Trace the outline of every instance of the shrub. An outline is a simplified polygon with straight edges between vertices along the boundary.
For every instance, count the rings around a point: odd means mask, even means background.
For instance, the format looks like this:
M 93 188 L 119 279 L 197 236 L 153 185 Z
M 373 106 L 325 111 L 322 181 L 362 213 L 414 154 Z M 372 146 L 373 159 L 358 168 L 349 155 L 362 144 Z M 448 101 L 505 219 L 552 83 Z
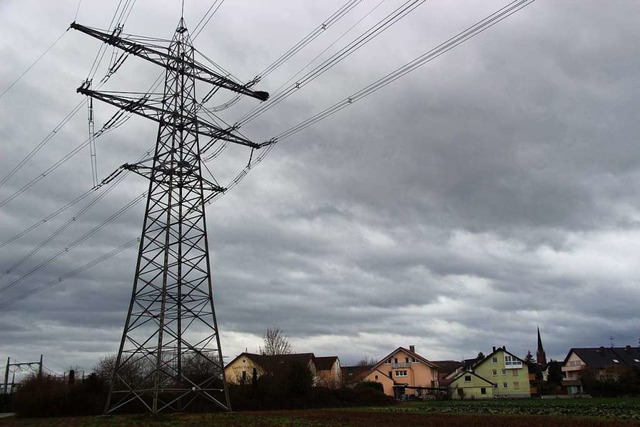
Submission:
M 25 381 L 13 396 L 12 405 L 12 410 L 22 417 L 43 417 L 77 415 L 93 415 L 101 413 L 106 395 L 104 384 L 97 376 L 91 375 L 86 380 L 70 385 L 64 379 L 46 375 L 40 378 L 34 375 Z

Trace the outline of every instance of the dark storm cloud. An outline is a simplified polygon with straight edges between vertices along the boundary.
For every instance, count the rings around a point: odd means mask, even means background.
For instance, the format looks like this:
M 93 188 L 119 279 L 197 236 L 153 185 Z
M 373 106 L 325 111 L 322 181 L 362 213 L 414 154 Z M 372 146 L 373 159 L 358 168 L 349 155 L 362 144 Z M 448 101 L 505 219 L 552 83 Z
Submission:
M 284 328 L 296 350 L 338 355 L 345 364 L 366 356 L 378 358 L 399 345 L 416 345 L 418 352 L 432 359 L 471 357 L 503 344 L 520 356 L 535 348 L 535 327 L 540 324 L 549 356 L 562 359 L 570 347 L 605 345 L 613 335 L 618 345 L 635 344 L 637 337 L 637 261 L 640 182 L 637 109 L 638 67 L 636 2 L 538 2 L 368 98 L 284 141 L 237 187 L 208 208 L 216 307 L 225 355 L 257 350 L 265 327 Z M 50 285 L 47 290 L 2 309 L 1 353 L 26 360 L 45 352 L 45 364 L 59 370 L 77 363 L 89 370 L 101 356 L 115 352 L 131 294 L 135 247 L 82 275 Z M 477 3 L 453 2 L 426 4 L 350 58 L 242 129 L 252 139 L 265 141 L 397 68 L 503 5 L 495 1 Z M 99 44 L 72 30 L 0 102 L 1 174 L 13 168 L 82 98 L 74 92 L 89 71 Z M 241 0 L 224 6 L 196 40 L 197 48 L 244 80 L 249 80 L 334 11 L 341 2 L 260 4 Z M 1 3 L 0 90 L 19 75 L 71 23 L 77 3 L 7 2 Z M 0 210 L 0 240 L 6 240 L 91 188 L 89 154 L 87 149 Z M 57 278 L 141 233 L 142 203 L 80 246 L 50 263 L 0 297 L 7 298 Z M 0 288 L 63 249 L 146 189 L 144 179 L 131 175 L 91 210 L 14 272 L 0 278 Z M 155 140 L 155 125 L 134 117 L 122 127 L 97 139 L 100 178 L 144 153 Z M 85 106 L 28 165 L 0 189 L 0 199 L 8 197 L 88 137 Z M 137 3 L 124 31 L 169 38 L 177 25 L 178 2 Z M 259 85 L 272 93 L 374 6 L 365 2 L 346 20 Z M 0 250 L 2 269 L 18 261 L 85 206 L 81 204 Z M 159 72 L 130 58 L 112 80 L 109 89 L 146 91 Z M 209 165 L 223 186 L 247 163 L 248 151 L 233 146 Z M 106 29 L 113 9 L 95 2 L 82 2 L 78 22 Z M 187 23 L 193 30 L 207 5 L 186 3 Z M 221 116 L 232 124 L 256 103 L 245 101 Z M 340 47 L 394 6 L 386 5 L 334 47 Z M 96 129 L 106 122 L 116 110 L 96 106 Z

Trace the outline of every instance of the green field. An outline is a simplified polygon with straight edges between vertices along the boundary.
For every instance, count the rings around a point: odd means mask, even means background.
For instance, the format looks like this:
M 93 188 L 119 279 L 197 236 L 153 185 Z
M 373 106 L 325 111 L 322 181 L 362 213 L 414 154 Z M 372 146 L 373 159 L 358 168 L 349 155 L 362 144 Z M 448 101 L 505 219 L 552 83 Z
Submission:
M 416 413 L 471 414 L 506 415 L 531 415 L 608 418 L 640 421 L 640 398 L 589 398 L 587 399 L 538 399 L 467 401 L 440 401 L 407 403 L 391 408 L 381 408 L 372 410 L 391 411 L 406 413 Z
M 525 400 L 455 401 L 409 402 L 387 407 L 365 408 L 251 412 L 173 415 L 166 415 L 154 419 L 144 416 L 84 417 L 28 419 L 0 419 L 0 427 L 9 426 L 93 426 L 97 427 L 110 426 L 199 426 L 203 425 L 256 427 L 301 426 L 345 426 L 362 427 L 412 425 L 440 427 L 487 426 L 495 427 L 520 426 L 579 427 L 640 426 L 640 399 L 592 399 L 546 400 Z

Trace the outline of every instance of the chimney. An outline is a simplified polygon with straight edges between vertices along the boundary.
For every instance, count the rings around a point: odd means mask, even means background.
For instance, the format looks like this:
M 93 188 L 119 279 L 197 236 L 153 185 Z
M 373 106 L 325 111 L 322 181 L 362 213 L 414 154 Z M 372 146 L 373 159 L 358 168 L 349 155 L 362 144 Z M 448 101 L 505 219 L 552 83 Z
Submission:
M 631 351 L 631 347 L 632 346 L 628 345 L 625 347 L 625 351 L 627 352 L 630 352 Z
M 414 345 L 410 345 L 409 347 L 410 351 L 415 353 L 415 347 Z
M 493 352 L 497 351 L 496 350 L 496 348 L 494 345 L 493 347 Z

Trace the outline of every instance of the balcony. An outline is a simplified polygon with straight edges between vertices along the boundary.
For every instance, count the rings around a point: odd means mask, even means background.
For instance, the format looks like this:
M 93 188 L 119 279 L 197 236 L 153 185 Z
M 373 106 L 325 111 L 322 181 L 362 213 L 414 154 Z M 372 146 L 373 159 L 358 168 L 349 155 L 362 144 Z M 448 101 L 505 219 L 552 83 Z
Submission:
M 410 368 L 411 364 L 412 363 L 392 363 L 391 365 L 393 369 L 398 368 Z

